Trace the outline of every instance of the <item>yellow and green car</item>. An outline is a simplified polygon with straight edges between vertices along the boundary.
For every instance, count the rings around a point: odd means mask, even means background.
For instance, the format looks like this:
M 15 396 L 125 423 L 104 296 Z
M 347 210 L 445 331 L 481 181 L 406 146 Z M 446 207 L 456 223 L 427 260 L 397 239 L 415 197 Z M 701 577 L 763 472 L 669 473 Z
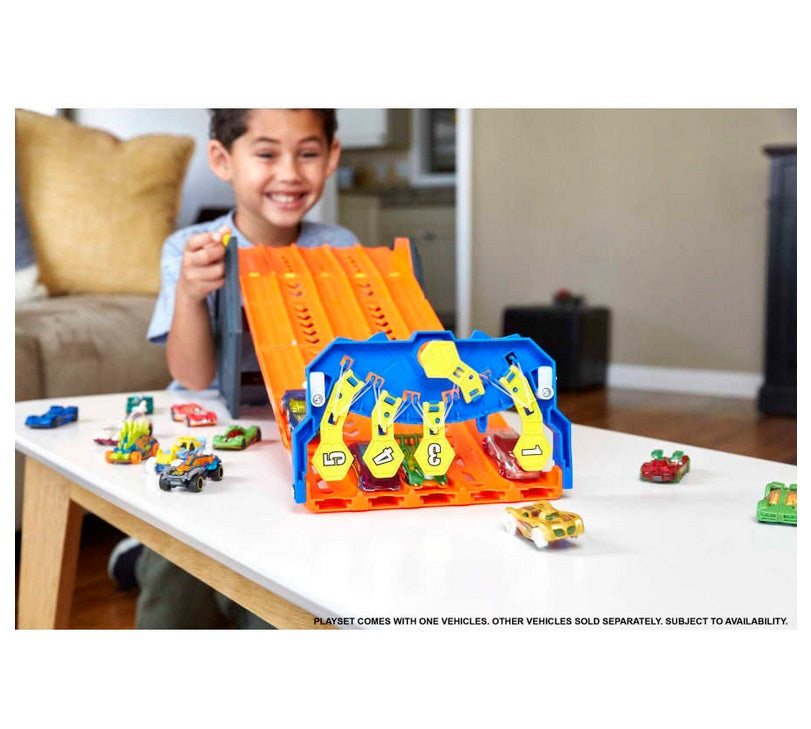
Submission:
M 158 441 L 151 434 L 151 424 L 144 418 L 132 421 L 125 421 L 120 432 L 118 445 L 112 450 L 105 451 L 105 460 L 109 463 L 130 464 L 137 464 L 144 460 L 156 455 L 159 449 Z
M 563 539 L 576 537 L 584 533 L 583 519 L 575 513 L 556 510 L 548 501 L 540 501 L 530 505 L 521 507 L 507 507 L 503 524 L 505 529 L 511 534 L 519 533 L 524 537 L 533 541 L 537 547 L 543 547 L 549 543 Z

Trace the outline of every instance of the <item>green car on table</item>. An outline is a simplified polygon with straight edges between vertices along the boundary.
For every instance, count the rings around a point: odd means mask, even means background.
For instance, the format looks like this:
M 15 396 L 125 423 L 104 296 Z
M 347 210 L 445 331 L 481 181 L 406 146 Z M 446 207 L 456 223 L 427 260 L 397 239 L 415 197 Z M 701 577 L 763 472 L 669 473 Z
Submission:
M 261 440 L 261 429 L 257 426 L 246 426 L 232 425 L 222 434 L 213 436 L 212 444 L 215 449 L 241 450 L 252 444 Z
M 780 482 L 770 482 L 766 487 L 764 497 L 758 502 L 756 514 L 758 522 L 771 523 L 781 523 L 797 525 L 797 484 L 786 485 Z

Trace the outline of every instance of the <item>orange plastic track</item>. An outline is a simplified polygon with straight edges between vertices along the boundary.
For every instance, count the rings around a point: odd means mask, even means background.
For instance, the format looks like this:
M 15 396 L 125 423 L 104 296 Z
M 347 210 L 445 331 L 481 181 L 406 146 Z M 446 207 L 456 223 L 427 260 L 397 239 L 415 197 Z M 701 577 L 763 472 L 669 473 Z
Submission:
M 384 247 L 368 248 L 359 245 L 349 248 L 252 247 L 239 249 L 239 274 L 243 303 L 256 354 L 284 445 L 290 451 L 290 431 L 281 403 L 285 391 L 305 387 L 305 366 L 338 336 L 362 341 L 381 331 L 391 339 L 408 339 L 414 331 L 443 330 L 413 273 L 408 239 L 397 239 L 393 250 Z M 511 481 L 500 476 L 494 463 L 481 449 L 482 436 L 473 423 L 448 424 L 446 434 L 456 454 L 445 486 L 426 484 L 419 488 L 409 486 L 403 478 L 400 492 L 360 492 L 353 468 L 341 482 L 324 483 L 312 468 L 307 477 L 307 509 L 318 512 L 469 504 L 557 498 L 562 494 L 562 473 L 557 466 L 534 481 Z M 369 419 L 350 413 L 344 427 L 345 442 L 369 441 Z M 489 428 L 508 428 L 501 415 L 490 415 Z M 397 433 L 415 432 L 414 426 L 394 426 Z M 309 445 L 310 459 L 317 446 L 317 437 Z

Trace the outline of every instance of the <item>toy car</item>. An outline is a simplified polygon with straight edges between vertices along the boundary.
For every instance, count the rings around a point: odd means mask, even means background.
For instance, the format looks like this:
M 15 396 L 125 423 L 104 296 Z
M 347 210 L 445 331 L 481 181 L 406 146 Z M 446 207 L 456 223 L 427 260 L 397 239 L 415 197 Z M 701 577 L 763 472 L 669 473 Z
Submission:
M 143 403 L 144 403 L 143 412 L 145 414 L 152 414 L 154 410 L 154 404 L 152 396 L 134 395 L 128 397 L 126 405 L 126 413 L 129 414 Z
M 358 484 L 358 488 L 362 491 L 368 492 L 383 491 L 395 491 L 401 489 L 401 484 L 399 476 L 399 470 L 393 477 L 379 478 L 374 476 L 362 458 L 369 443 L 353 443 L 349 445 L 349 449 L 353 457 L 353 467 L 357 476 Z
M 419 439 L 417 435 L 396 435 L 395 438 L 397 442 L 404 454 L 403 467 L 407 483 L 416 488 L 421 488 L 425 483 L 443 486 L 447 484 L 447 474 L 428 479 L 414 457 L 419 443 Z
M 285 392 L 282 398 L 281 404 L 287 418 L 290 428 L 291 433 L 295 428 L 304 418 L 306 414 L 306 392 L 301 388 L 296 390 L 289 390 Z
M 214 454 L 193 452 L 189 454 L 180 463 L 173 463 L 171 467 L 160 474 L 159 485 L 162 490 L 168 491 L 175 487 L 183 486 L 190 491 L 198 492 L 202 491 L 205 477 L 217 481 L 221 480 L 223 476 L 223 469 L 221 459 Z
M 120 441 L 114 450 L 110 450 L 105 453 L 105 458 L 108 463 L 129 463 L 136 464 L 157 454 L 159 447 L 158 441 L 151 434 L 151 425 L 144 419 L 125 421 L 120 433 Z
M 155 468 L 156 473 L 160 473 L 168 468 L 175 460 L 184 458 L 193 452 L 202 451 L 206 443 L 205 439 L 198 439 L 188 436 L 183 436 L 175 439 L 171 448 L 162 450 L 157 453 Z
M 645 481 L 661 483 L 678 483 L 690 469 L 690 458 L 680 450 L 674 451 L 670 458 L 665 458 L 661 449 L 657 449 L 651 452 L 652 459 L 642 464 L 640 471 L 640 478 Z
M 758 501 L 756 515 L 758 521 L 766 523 L 781 523 L 797 525 L 797 484 L 786 485 L 780 482 L 771 482 L 766 486 L 764 498 Z
M 113 446 L 117 445 L 120 439 L 120 431 L 123 424 L 119 422 L 119 423 L 108 425 L 98 430 L 94 436 L 93 441 L 101 445 Z
M 217 421 L 217 417 L 215 413 L 204 409 L 199 404 L 193 403 L 180 404 L 172 405 L 170 410 L 173 420 L 185 423 L 187 427 L 203 426 L 208 425 L 216 425 Z
M 548 501 L 540 501 L 524 507 L 507 507 L 503 523 L 505 530 L 512 535 L 518 532 L 524 537 L 533 541 L 537 547 L 542 547 L 551 542 L 569 538 L 575 538 L 584 533 L 584 525 L 581 517 L 574 513 L 556 510 Z
M 541 477 L 541 471 L 525 471 L 519 464 L 513 452 L 515 446 L 519 438 L 518 434 L 510 430 L 497 430 L 487 435 L 483 443 L 485 452 L 493 459 L 497 466 L 500 475 L 506 479 L 515 480 L 535 480 Z
M 32 428 L 54 428 L 78 420 L 78 407 L 74 406 L 64 406 L 52 405 L 47 412 L 42 415 L 30 415 L 26 417 L 25 425 Z
M 233 425 L 228 428 L 224 434 L 214 436 L 212 444 L 215 449 L 238 450 L 244 449 L 248 446 L 261 440 L 261 429 L 257 426 L 251 426 L 245 427 L 237 425 Z

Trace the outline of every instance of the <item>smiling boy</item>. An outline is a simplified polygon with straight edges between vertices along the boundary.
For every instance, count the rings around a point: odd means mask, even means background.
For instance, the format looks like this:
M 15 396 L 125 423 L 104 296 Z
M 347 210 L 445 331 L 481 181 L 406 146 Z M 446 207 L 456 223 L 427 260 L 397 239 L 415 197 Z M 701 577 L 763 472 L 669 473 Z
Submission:
M 335 109 L 212 109 L 208 153 L 210 167 L 219 178 L 234 187 L 236 209 L 215 220 L 177 231 L 164 242 L 161 259 L 161 289 L 148 333 L 150 341 L 166 344 L 168 366 L 175 380 L 169 388 L 204 389 L 215 385 L 216 355 L 212 324 L 216 293 L 225 283 L 223 236 L 228 232 L 239 247 L 258 245 L 311 247 L 326 244 L 338 247 L 352 246 L 358 241 L 351 232 L 338 226 L 307 222 L 302 219 L 318 202 L 327 179 L 335 171 L 340 157 Z M 136 609 L 136 628 L 211 628 L 228 622 L 239 627 L 265 628 L 269 625 L 170 562 L 132 540 L 125 540 L 114 549 L 107 571 L 122 587 L 136 583 L 140 589 Z M 247 341 L 242 364 L 257 370 L 252 345 Z
M 223 235 L 230 232 L 240 247 L 256 245 L 309 247 L 325 244 L 340 247 L 355 245 L 357 238 L 345 228 L 303 221 L 304 216 L 315 206 L 322 194 L 326 181 L 337 167 L 340 156 L 340 145 L 334 134 L 337 128 L 335 109 L 214 109 L 211 113 L 211 139 L 208 145 L 209 163 L 215 174 L 234 188 L 236 208 L 219 219 L 178 231 L 168 238 L 164 245 L 161 260 L 162 286 L 148 334 L 150 341 L 166 344 L 169 369 L 176 382 L 190 389 L 199 390 L 212 386 L 216 373 L 216 355 L 211 323 L 214 309 L 213 293 L 223 286 L 225 280 Z

